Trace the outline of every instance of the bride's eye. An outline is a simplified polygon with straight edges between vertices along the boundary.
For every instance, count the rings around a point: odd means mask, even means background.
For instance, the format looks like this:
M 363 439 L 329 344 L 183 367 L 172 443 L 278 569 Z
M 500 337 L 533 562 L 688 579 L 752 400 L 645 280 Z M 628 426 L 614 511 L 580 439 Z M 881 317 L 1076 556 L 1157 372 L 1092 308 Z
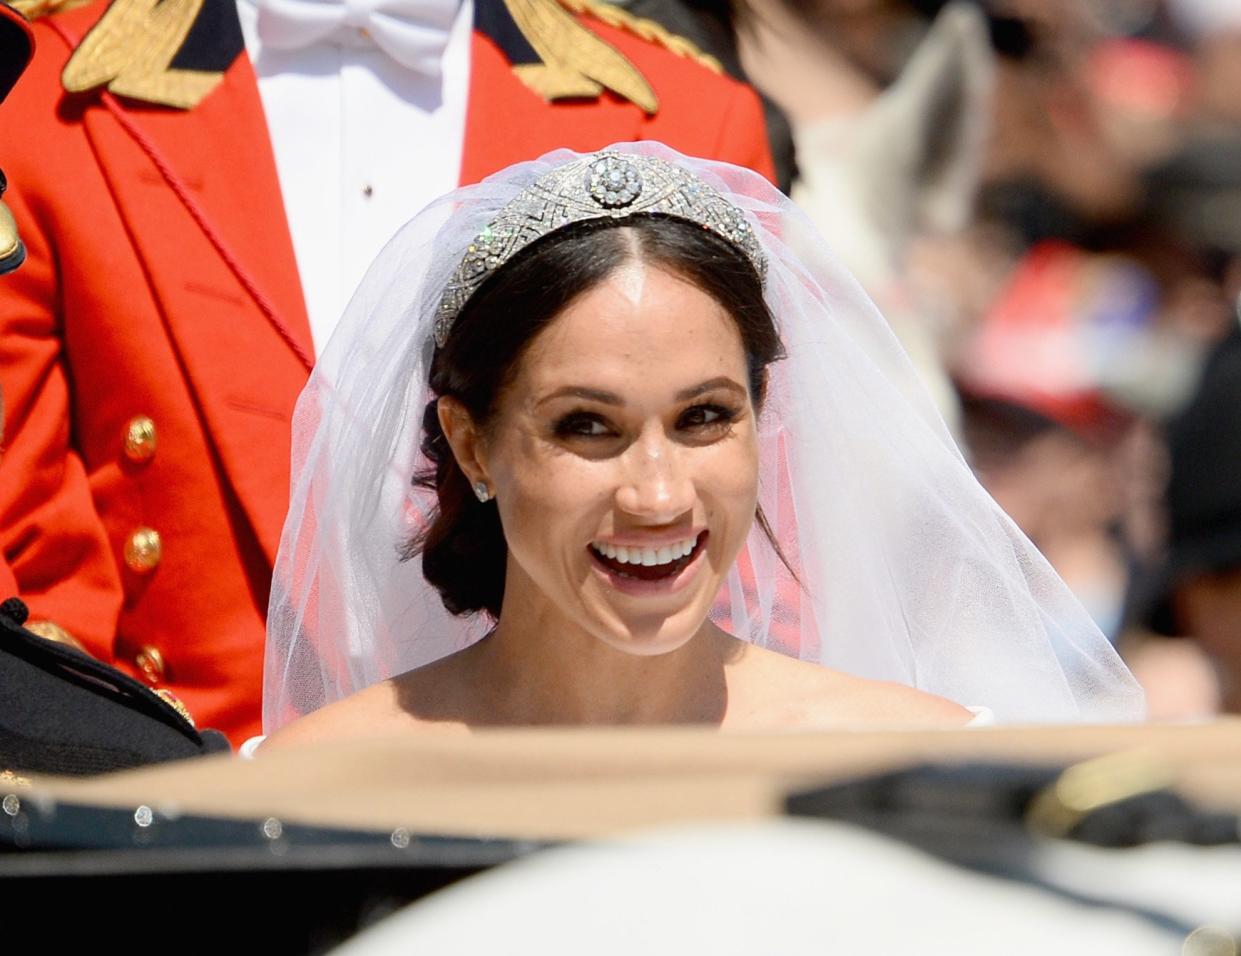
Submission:
M 693 406 L 682 412 L 677 422 L 677 428 L 685 430 L 710 430 L 724 428 L 731 424 L 736 417 L 736 411 L 722 405 L 706 403 Z
M 554 430 L 557 437 L 566 438 L 597 438 L 610 436 L 614 434 L 613 430 L 603 418 L 595 414 L 582 412 L 574 412 L 563 417 L 556 422 Z

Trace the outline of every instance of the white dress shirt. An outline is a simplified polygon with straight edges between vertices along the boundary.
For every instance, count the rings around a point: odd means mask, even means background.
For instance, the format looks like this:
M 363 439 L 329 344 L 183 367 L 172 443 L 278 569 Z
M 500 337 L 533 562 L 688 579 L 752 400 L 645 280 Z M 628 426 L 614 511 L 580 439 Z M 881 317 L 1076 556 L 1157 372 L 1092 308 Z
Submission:
M 459 184 L 469 80 L 473 0 L 443 0 L 456 9 L 438 76 L 429 76 L 404 67 L 379 48 L 364 32 L 344 26 L 326 39 L 298 49 L 276 49 L 259 41 L 256 0 L 237 0 L 245 44 L 257 76 L 316 351 L 320 353 L 370 262 L 395 231 L 429 202 Z

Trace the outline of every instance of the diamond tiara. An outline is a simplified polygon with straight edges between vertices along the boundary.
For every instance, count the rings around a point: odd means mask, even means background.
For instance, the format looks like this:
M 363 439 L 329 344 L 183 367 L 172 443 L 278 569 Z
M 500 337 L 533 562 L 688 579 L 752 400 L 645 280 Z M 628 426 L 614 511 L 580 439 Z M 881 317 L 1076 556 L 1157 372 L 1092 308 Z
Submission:
M 434 331 L 437 347 L 443 347 L 456 318 L 479 287 L 522 249 L 539 239 L 573 223 L 599 219 L 622 219 L 638 215 L 657 215 L 681 219 L 708 229 L 732 245 L 753 265 L 762 281 L 766 275 L 766 259 L 754 230 L 744 214 L 715 189 L 677 165 L 653 157 L 612 152 L 602 152 L 570 162 L 542 176 L 516 196 L 470 244 L 449 281 L 438 307 Z

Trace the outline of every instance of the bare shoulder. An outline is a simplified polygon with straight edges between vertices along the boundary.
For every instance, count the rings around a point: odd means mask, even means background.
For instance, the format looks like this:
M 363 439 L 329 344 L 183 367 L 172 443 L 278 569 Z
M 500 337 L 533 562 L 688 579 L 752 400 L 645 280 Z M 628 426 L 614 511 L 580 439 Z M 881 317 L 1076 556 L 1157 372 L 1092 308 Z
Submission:
M 944 726 L 964 726 L 974 719 L 975 714 L 966 707 L 942 697 L 898 683 L 867 680 L 850 677 L 849 680 L 856 684 L 857 710 L 876 722 Z
M 290 746 L 296 746 L 358 736 L 368 733 L 383 733 L 382 727 L 393 720 L 396 698 L 389 681 L 372 686 L 319 709 L 288 724 L 269 736 L 261 746 L 264 751 Z
M 262 750 L 366 737 L 380 737 L 397 733 L 440 732 L 457 729 L 443 722 L 419 719 L 402 705 L 401 677 L 374 685 L 313 712 L 286 725 L 268 737 L 262 744 Z
M 466 733 L 470 727 L 489 723 L 474 704 L 478 696 L 469 664 L 474 648 L 468 648 L 374 685 L 301 718 L 281 729 L 264 742 L 263 748 L 338 740 L 410 734 Z
M 861 678 L 761 648 L 747 645 L 735 662 L 730 680 L 730 711 L 735 710 L 739 723 L 793 729 L 851 725 L 965 726 L 974 716 L 972 712 L 959 704 L 903 684 Z

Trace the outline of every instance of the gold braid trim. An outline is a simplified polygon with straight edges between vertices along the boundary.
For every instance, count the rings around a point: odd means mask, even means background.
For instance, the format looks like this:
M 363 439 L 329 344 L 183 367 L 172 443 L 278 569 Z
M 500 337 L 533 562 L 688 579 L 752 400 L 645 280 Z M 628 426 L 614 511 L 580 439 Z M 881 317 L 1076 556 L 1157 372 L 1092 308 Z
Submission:
M 12 770 L 7 769 L 0 769 L 0 786 L 7 787 L 11 786 L 28 787 L 32 786 L 31 780 L 27 777 L 18 774 Z
M 66 12 L 89 3 L 93 0 L 11 0 L 10 5 L 24 15 L 27 19 L 32 20 L 52 14 Z
M 84 646 L 69 632 L 62 627 L 49 620 L 30 620 L 25 623 L 25 629 L 46 640 L 64 645 L 86 653 Z
M 662 46 L 678 56 L 690 59 L 717 74 L 724 74 L 724 68 L 718 59 L 704 51 L 691 41 L 671 32 L 653 20 L 638 17 L 612 4 L 598 0 L 558 0 L 561 6 L 573 13 L 589 15 L 612 27 L 632 33 L 642 39 Z
M 183 702 L 170 691 L 163 688 L 157 688 L 152 692 L 159 697 L 168 705 L 192 728 L 196 728 L 196 724 L 190 712 Z

